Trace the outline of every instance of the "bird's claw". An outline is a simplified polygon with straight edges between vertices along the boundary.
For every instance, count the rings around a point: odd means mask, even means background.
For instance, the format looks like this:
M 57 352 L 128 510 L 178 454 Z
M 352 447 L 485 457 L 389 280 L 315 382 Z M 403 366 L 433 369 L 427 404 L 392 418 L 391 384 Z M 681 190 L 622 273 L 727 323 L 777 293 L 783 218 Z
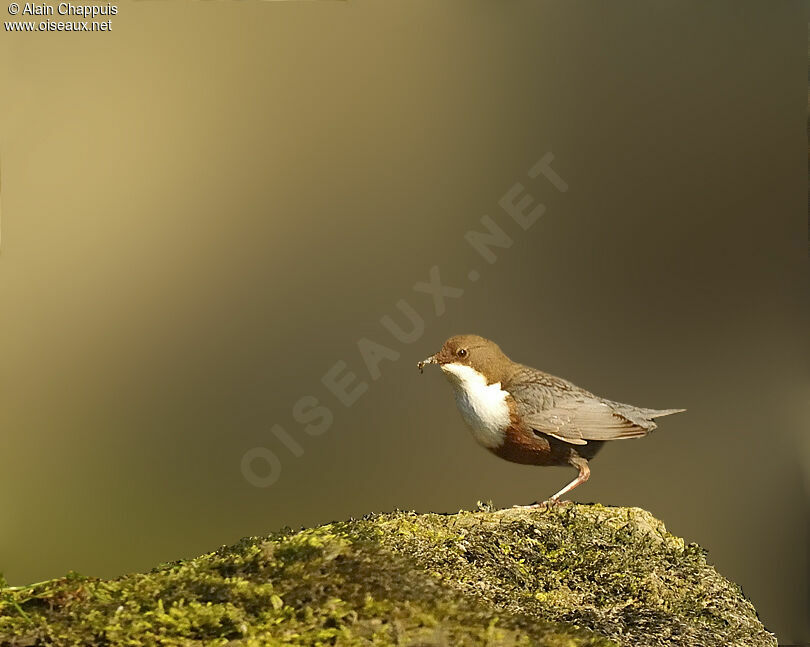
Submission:
M 544 501 L 535 503 L 528 505 L 517 505 L 511 506 L 515 509 L 533 510 L 542 509 L 547 509 L 569 504 L 569 501 L 562 501 L 558 499 L 551 498 Z

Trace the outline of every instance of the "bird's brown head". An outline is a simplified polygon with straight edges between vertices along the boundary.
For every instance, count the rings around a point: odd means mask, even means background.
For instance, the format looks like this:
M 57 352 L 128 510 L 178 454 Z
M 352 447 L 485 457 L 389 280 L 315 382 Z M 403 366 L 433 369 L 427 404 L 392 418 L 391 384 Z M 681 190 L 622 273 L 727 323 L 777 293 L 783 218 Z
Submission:
M 512 363 L 496 343 L 492 341 L 477 335 L 468 334 L 450 337 L 444 344 L 439 352 L 418 363 L 418 367 L 421 372 L 426 364 L 437 364 L 447 374 L 445 367 L 460 365 L 469 367 L 484 375 L 489 383 L 499 382 L 504 378 L 508 365 Z

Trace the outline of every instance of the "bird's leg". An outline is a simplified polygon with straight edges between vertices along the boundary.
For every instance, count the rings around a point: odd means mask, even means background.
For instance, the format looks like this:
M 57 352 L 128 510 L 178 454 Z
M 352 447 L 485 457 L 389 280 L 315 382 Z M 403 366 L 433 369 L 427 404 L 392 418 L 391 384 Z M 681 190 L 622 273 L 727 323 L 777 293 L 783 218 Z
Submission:
M 558 504 L 561 497 L 575 488 L 588 480 L 590 476 L 590 471 L 587 460 L 581 458 L 574 461 L 572 460 L 573 465 L 579 469 L 579 473 L 578 476 L 544 503 L 547 504 Z
M 535 509 L 555 506 L 564 504 L 559 499 L 564 495 L 588 480 L 590 476 L 590 470 L 587 460 L 578 457 L 571 460 L 572 466 L 577 467 L 579 471 L 578 476 L 562 489 L 550 498 L 544 501 L 525 506 L 516 505 L 512 508 L 525 509 Z

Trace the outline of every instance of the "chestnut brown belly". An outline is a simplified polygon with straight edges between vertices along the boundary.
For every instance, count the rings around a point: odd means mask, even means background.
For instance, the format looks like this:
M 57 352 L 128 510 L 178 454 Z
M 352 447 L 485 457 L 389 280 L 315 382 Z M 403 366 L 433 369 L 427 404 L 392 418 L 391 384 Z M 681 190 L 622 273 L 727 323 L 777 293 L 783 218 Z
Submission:
M 599 441 L 591 441 L 586 445 L 572 445 L 559 440 L 553 437 L 537 433 L 520 425 L 512 424 L 505 432 L 503 444 L 490 450 L 499 457 L 514 463 L 534 465 L 570 465 L 572 460 L 578 457 L 589 459 L 593 457 L 601 447 L 603 443 Z

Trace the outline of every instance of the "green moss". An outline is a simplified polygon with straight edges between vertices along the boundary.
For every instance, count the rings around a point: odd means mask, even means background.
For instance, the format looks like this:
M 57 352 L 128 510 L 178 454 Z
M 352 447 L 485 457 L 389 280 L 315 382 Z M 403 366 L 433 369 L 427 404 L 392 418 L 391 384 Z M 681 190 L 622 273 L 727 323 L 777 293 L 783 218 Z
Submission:
M 483 510 L 447 515 L 396 512 L 304 530 L 251 538 L 191 560 L 165 564 L 146 574 L 135 574 L 108 581 L 72 576 L 23 588 L 0 588 L 0 644 L 16 647 L 31 645 L 139 645 L 252 647 L 262 645 L 541 645 L 563 647 L 611 645 L 776 645 L 738 589 L 707 565 L 703 551 L 667 533 L 662 524 L 643 510 L 574 505 L 548 510 Z

